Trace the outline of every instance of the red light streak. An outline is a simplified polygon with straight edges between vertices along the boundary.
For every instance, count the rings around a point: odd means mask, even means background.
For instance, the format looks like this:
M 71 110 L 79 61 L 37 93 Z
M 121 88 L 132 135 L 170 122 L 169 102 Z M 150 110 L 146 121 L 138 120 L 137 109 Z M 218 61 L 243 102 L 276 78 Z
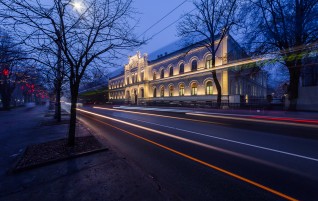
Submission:
M 250 118 L 264 119 L 266 120 L 281 121 L 287 121 L 301 123 L 305 123 L 318 124 L 318 120 L 302 119 L 287 118 L 281 117 L 274 117 L 258 116 L 251 116 Z

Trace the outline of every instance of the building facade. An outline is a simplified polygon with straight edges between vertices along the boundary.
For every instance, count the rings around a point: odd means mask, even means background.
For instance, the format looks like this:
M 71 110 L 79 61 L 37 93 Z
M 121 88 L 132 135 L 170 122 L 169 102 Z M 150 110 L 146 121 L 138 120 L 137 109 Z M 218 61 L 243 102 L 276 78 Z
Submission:
M 318 111 L 318 54 L 317 47 L 315 47 L 315 48 L 308 57 L 302 61 L 303 65 L 301 72 L 300 80 L 299 85 L 299 91 L 297 105 L 297 110 Z M 286 109 L 288 106 L 290 105 L 286 105 Z
M 109 100 L 115 104 L 120 104 L 125 103 L 141 105 L 166 104 L 175 104 L 179 105 L 194 104 L 204 104 L 209 105 L 215 103 L 217 99 L 217 91 L 215 87 L 211 72 L 216 69 L 218 79 L 220 83 L 222 91 L 222 102 L 226 104 L 231 103 L 238 103 L 251 100 L 255 98 L 265 98 L 267 91 L 267 74 L 258 68 L 254 67 L 245 68 L 241 65 L 235 65 L 239 61 L 245 61 L 246 55 L 231 36 L 227 36 L 222 41 L 216 56 L 216 67 L 212 70 L 212 56 L 206 48 L 193 45 L 181 48 L 176 45 L 172 48 L 170 47 L 163 48 L 150 55 L 138 53 L 129 58 L 129 63 L 125 65 L 123 73 L 109 79 Z

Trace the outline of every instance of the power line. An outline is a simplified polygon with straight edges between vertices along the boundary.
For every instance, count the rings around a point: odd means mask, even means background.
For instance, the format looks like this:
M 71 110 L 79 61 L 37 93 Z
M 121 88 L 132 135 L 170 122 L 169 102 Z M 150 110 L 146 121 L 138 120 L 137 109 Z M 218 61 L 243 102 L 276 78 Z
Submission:
M 186 16 L 183 16 L 179 18 L 178 19 L 167 26 L 158 32 L 154 34 L 150 37 L 151 39 L 158 35 L 173 25 L 179 21 L 184 17 Z M 189 12 L 187 13 L 191 13 L 195 10 L 197 9 L 195 8 L 193 9 Z
M 159 23 L 164 19 L 167 17 L 181 6 L 189 0 L 184 0 L 184 1 L 168 13 L 165 15 L 160 19 L 152 25 L 146 30 L 141 34 L 140 34 L 139 38 L 140 37 L 146 33 L 148 31 Z

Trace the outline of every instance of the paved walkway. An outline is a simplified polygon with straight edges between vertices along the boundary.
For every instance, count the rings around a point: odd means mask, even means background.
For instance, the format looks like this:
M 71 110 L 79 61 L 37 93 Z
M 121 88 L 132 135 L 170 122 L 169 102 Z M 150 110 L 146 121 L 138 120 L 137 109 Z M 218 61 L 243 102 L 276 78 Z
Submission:
M 0 200 L 8 200 L 12 201 L 17 200 L 39 201 L 74 200 L 78 201 L 83 200 L 165 200 L 169 199 L 162 190 L 158 190 L 157 184 L 153 181 L 139 169 L 119 155 L 111 150 L 56 163 L 46 166 L 18 173 L 10 173 L 10 170 L 28 145 L 45 142 L 66 137 L 67 129 L 67 124 L 45 126 L 43 122 L 49 122 L 52 116 L 43 117 L 47 114 L 47 109 L 44 105 L 29 109 L 21 108 L 6 112 L 0 112 L 0 182 Z M 90 135 L 86 128 L 79 126 L 77 131 L 77 135 Z

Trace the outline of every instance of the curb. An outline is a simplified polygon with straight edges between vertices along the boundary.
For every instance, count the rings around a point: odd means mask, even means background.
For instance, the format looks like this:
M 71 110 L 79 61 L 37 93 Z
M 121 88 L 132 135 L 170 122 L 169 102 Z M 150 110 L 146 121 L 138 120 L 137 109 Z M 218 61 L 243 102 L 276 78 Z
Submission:
M 24 171 L 33 169 L 45 166 L 59 162 L 68 160 L 88 155 L 105 151 L 108 151 L 109 149 L 105 147 L 104 147 L 90 151 L 84 152 L 78 154 L 72 155 L 68 157 L 51 160 L 45 162 L 32 165 L 20 168 L 16 168 L 16 166 L 21 160 L 23 156 L 22 154 L 19 160 L 18 160 L 13 169 L 9 170 L 10 173 L 19 173 Z M 27 150 L 26 148 L 25 152 Z

